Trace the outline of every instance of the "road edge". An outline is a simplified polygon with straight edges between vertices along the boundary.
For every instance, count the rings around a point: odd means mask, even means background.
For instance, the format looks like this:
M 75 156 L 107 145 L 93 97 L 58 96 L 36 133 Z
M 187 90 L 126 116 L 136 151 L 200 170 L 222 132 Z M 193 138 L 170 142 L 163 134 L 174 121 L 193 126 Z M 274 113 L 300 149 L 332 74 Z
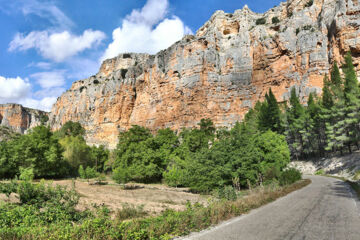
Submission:
M 190 233 L 189 235 L 177 237 L 173 238 L 173 240 L 193 240 L 193 238 L 200 237 L 211 232 L 228 225 L 235 223 L 235 222 L 247 217 L 251 214 L 255 213 L 259 211 L 265 207 L 276 202 L 282 201 L 284 199 L 289 196 L 305 189 L 310 186 L 312 182 L 311 179 L 305 177 L 301 180 L 299 181 L 306 181 L 306 184 L 298 188 L 293 190 L 285 195 L 278 198 L 270 202 L 264 204 L 256 208 L 252 209 L 248 212 L 240 215 L 240 216 L 235 217 L 228 220 L 223 221 L 218 224 L 197 232 Z M 297 183 L 293 183 L 295 184 L 299 183 L 298 181 Z

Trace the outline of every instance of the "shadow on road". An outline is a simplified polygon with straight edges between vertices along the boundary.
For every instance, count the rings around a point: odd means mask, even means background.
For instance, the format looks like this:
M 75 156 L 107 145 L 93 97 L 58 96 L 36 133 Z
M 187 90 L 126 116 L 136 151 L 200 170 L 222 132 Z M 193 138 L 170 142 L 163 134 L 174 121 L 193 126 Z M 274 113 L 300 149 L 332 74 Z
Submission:
M 348 183 L 342 181 L 338 181 L 333 184 L 335 185 L 330 188 L 334 191 L 330 194 L 332 194 L 336 196 L 347 198 L 353 198 L 349 191 L 350 185 L 349 187 Z

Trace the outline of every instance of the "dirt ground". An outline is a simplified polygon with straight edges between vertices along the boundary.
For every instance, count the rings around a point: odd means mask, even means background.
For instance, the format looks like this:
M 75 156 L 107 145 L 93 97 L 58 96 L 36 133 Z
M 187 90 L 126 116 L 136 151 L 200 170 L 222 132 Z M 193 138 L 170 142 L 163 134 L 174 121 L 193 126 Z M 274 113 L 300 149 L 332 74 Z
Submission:
M 179 210 L 183 210 L 188 200 L 192 203 L 198 202 L 206 204 L 207 200 L 207 196 L 203 196 L 187 192 L 187 189 L 166 187 L 168 186 L 157 184 L 127 184 L 133 188 L 124 190 L 122 186 L 110 181 L 108 185 L 90 185 L 89 182 L 81 180 L 75 180 L 75 189 L 81 195 L 78 207 L 80 209 L 91 208 L 93 204 L 99 205 L 104 204 L 114 211 L 121 209 L 124 204 L 129 204 L 135 206 L 144 206 L 144 210 L 151 214 L 156 214 L 168 208 Z M 71 188 L 73 180 L 55 180 L 52 184 L 57 184 Z M 9 201 L 4 194 L 0 194 L 0 201 Z M 16 202 L 17 200 L 13 193 L 10 198 L 11 202 Z
M 196 194 L 186 192 L 186 189 L 172 188 L 162 185 L 153 185 L 131 184 L 135 189 L 128 189 L 124 190 L 122 186 L 110 182 L 109 185 L 91 185 L 87 182 L 77 180 L 75 183 L 75 190 L 81 195 L 80 202 L 80 208 L 88 207 L 95 203 L 96 204 L 104 204 L 113 210 L 120 209 L 125 203 L 130 204 L 135 206 L 144 205 L 144 210 L 148 212 L 157 213 L 168 208 L 171 208 L 177 210 L 183 210 L 187 201 L 194 203 L 197 202 L 206 204 L 206 197 Z M 63 180 L 61 181 L 55 181 L 54 184 L 72 186 L 72 180 Z

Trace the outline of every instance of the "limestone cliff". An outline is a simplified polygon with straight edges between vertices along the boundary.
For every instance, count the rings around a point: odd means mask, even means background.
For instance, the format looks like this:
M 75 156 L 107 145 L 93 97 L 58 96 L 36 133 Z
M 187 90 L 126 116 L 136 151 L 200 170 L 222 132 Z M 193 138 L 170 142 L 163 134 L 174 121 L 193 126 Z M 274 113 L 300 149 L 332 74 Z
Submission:
M 195 36 L 186 36 L 180 41 L 155 55 L 141 54 L 121 54 L 115 58 L 104 61 L 98 74 L 87 79 L 75 82 L 69 90 L 59 97 L 52 109 L 49 121 L 55 130 L 67 121 L 79 121 L 87 130 L 87 141 L 91 144 L 105 144 L 111 147 L 115 146 L 119 132 L 127 129 L 136 124 L 148 127 L 153 130 L 168 127 L 175 129 L 194 126 L 203 118 L 211 118 L 217 126 L 231 126 L 237 121 L 241 121 L 245 113 L 271 88 L 280 102 L 288 99 L 291 87 L 295 87 L 304 101 L 310 92 L 321 92 L 323 76 L 328 73 L 333 61 L 343 61 L 342 56 L 350 50 L 354 58 L 356 69 L 360 69 L 360 5 L 358 0 L 315 0 L 310 7 L 307 0 L 291 0 L 262 14 L 253 13 L 247 6 L 231 14 L 217 11 L 205 25 L 199 29 Z M 261 24 L 260 18 L 266 19 L 266 24 Z
M 36 126 L 40 125 L 42 120 L 47 119 L 48 113 L 38 110 L 26 108 L 18 104 L 0 104 L 0 127 L 6 127 L 4 128 L 19 133 L 26 133 L 27 130 Z

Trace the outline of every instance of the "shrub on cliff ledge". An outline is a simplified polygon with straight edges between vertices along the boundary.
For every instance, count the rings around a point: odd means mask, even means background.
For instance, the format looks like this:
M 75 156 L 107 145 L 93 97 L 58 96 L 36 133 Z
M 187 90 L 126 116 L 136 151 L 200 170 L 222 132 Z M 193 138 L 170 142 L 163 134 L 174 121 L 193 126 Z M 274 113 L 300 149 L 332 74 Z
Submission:
M 278 17 L 273 17 L 272 19 L 272 23 L 275 24 L 280 23 L 280 21 Z
M 311 7 L 313 4 L 313 0 L 309 0 L 305 5 L 305 7 Z
M 256 20 L 256 25 L 262 25 L 266 24 L 266 19 L 264 18 L 260 18 Z

